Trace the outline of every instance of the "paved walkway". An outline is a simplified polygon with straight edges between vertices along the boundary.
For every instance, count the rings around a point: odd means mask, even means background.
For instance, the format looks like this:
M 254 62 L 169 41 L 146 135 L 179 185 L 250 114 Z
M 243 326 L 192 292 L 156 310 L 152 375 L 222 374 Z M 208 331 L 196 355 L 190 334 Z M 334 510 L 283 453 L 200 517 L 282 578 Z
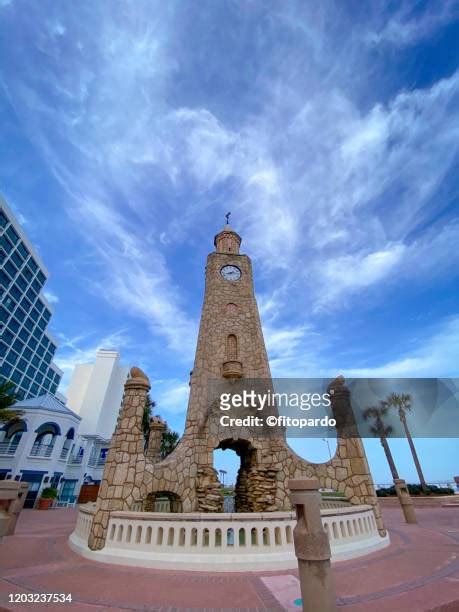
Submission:
M 228 574 L 206 574 L 198 572 L 183 572 L 177 573 L 96 563 L 83 559 L 69 549 L 66 540 L 75 523 L 76 511 L 72 509 L 59 509 L 45 512 L 28 510 L 22 512 L 15 536 L 4 538 L 0 546 L 0 610 L 36 611 L 48 608 L 82 611 L 153 610 L 162 612 L 209 611 L 302 610 L 295 601 L 300 597 L 296 572 Z M 433 508 L 418 510 L 419 526 L 403 524 L 399 509 L 385 509 L 383 515 L 391 534 L 391 546 L 382 551 L 356 560 L 334 564 L 339 610 L 345 612 L 416 611 L 459 612 L 459 507 L 453 508 Z M 8 604 L 8 593 L 72 593 L 73 602 L 64 604 Z

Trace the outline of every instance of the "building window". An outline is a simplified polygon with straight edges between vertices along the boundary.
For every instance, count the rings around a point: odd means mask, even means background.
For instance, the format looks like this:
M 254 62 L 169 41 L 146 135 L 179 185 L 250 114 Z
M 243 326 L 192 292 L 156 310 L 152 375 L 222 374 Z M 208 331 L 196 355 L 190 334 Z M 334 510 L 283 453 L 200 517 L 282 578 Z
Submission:
M 14 350 L 18 352 L 19 353 L 21 353 L 22 349 L 23 349 L 24 345 L 19 339 L 16 339 L 13 345 Z
M 12 298 L 8 296 L 8 297 L 5 298 L 4 302 L 4 306 L 8 309 L 10 313 L 12 313 L 17 304 L 16 303 Z
M 37 297 L 35 292 L 31 286 L 27 291 L 27 293 L 26 294 L 28 298 L 32 303 L 35 302 L 36 298 Z
M 21 254 L 24 259 L 27 260 L 29 256 L 29 253 L 27 249 L 23 243 L 22 242 L 18 245 L 17 249 Z
M 25 312 L 28 312 L 32 306 L 29 300 L 25 297 L 24 297 L 20 303 L 21 307 L 23 308 Z
M 7 230 L 6 229 L 6 234 L 13 244 L 15 244 L 19 241 L 19 237 L 18 235 L 12 226 L 11 224 Z
M 13 340 L 14 336 L 8 329 L 6 329 L 3 331 L 2 338 L 6 343 L 7 345 L 11 345 Z
M 29 318 L 27 318 L 24 324 L 27 329 L 31 332 L 33 330 L 34 326 L 34 322 Z
M 22 371 L 24 373 L 26 370 L 28 365 L 26 360 L 22 358 L 21 358 L 18 363 L 18 369 Z
M 30 361 L 33 354 L 30 348 L 26 348 L 23 353 L 22 356 L 28 363 Z
M 18 331 L 20 327 L 20 325 L 15 319 L 11 319 L 8 326 L 13 333 L 16 334 Z
M 16 251 L 12 253 L 11 258 L 19 270 L 22 267 L 23 263 L 23 261 L 21 257 L 17 251 Z
M 15 352 L 11 350 L 8 354 L 7 358 L 8 362 L 12 364 L 13 365 L 17 362 L 18 358 L 18 356 Z
M 7 239 L 5 235 L 0 238 L 0 244 L 5 251 L 6 253 L 10 253 L 12 251 L 13 247 L 13 246 L 9 240 Z
M 8 287 L 10 280 L 6 274 L 5 274 L 2 269 L 0 272 L 0 285 L 4 288 Z
M 7 363 L 3 363 L 3 364 L 0 368 L 0 374 L 1 374 L 6 378 L 8 378 L 12 370 L 12 366 L 8 365 Z
M 18 334 L 20 339 L 25 343 L 29 339 L 29 335 L 26 329 L 22 328 Z M 18 313 L 16 313 L 16 316 L 18 316 Z
M 15 384 L 19 384 L 20 380 L 22 376 L 22 373 L 17 370 L 15 370 L 11 376 L 11 381 L 15 383 Z
M 4 266 L 4 268 L 11 278 L 14 279 L 16 275 L 17 271 L 15 267 L 10 260 Z
M 29 267 L 26 266 L 22 272 L 28 284 L 30 283 L 33 277 L 33 274 Z
M 5 214 L 1 211 L 0 212 L 0 227 L 4 228 L 8 224 L 8 220 Z

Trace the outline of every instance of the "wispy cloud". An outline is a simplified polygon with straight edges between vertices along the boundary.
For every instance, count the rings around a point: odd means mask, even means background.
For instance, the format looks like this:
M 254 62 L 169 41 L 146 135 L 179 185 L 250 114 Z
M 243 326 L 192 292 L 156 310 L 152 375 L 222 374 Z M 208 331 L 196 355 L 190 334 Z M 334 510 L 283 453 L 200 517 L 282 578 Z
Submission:
M 25 133 L 64 192 L 64 204 L 73 231 L 79 231 L 86 247 L 77 265 L 89 270 L 86 291 L 106 299 L 106 307 L 142 323 L 142 330 L 150 331 L 147 341 L 185 361 L 191 361 L 197 333 L 197 298 L 190 288 L 189 258 L 205 256 L 204 241 L 210 245 L 223 211 L 232 210 L 235 226 L 242 232 L 244 250 L 253 256 L 273 373 L 287 373 L 324 368 L 320 357 L 311 355 L 324 316 L 346 316 L 347 309 L 384 288 L 402 289 L 407 281 L 428 283 L 455 275 L 456 253 L 449 247 L 458 237 L 458 228 L 445 212 L 453 199 L 448 179 L 456 161 L 459 118 L 459 72 L 452 72 L 414 85 L 406 79 L 386 87 L 379 82 L 389 60 L 375 55 L 374 46 L 387 43 L 407 47 L 428 38 L 455 19 L 454 3 L 446 2 L 426 9 L 372 10 L 356 19 L 343 5 L 292 3 L 279 14 L 259 1 L 225 10 L 217 4 L 206 13 L 192 13 L 184 20 L 182 10 L 156 3 L 154 19 L 149 4 L 140 2 L 124 7 L 67 7 L 43 19 L 35 8 L 25 21 L 23 42 L 9 51 L 22 68 L 2 77 L 0 84 Z M 208 25 L 210 19 L 225 19 L 225 36 L 216 35 Z M 331 341 L 322 330 L 320 346 L 326 350 Z M 241 33 L 241 23 L 245 23 L 250 36 Z
M 459 17 L 459 9 L 456 0 L 444 0 L 443 2 L 433 3 L 427 3 L 425 9 L 421 12 L 416 12 L 416 5 L 409 3 L 402 3 L 395 15 L 391 16 L 380 29 L 367 33 L 366 40 L 372 44 L 386 43 L 399 47 L 412 45 L 431 37 L 443 27 L 456 21 Z
M 44 296 L 49 303 L 54 304 L 59 302 L 59 297 L 53 292 L 49 290 L 45 290 L 43 293 Z
M 102 349 L 108 349 L 121 350 L 130 346 L 131 341 L 129 336 L 125 330 L 120 330 L 98 339 L 96 333 L 92 332 L 73 337 L 67 337 L 64 335 L 60 335 L 60 345 L 56 360 L 56 364 L 63 370 L 64 374 L 60 389 L 64 389 L 64 393 L 76 364 L 94 363 L 97 350 Z
M 382 365 L 373 367 L 351 368 L 345 371 L 345 375 L 353 377 L 391 377 L 395 378 L 412 377 L 457 377 L 459 372 L 458 364 L 459 360 L 459 317 L 456 316 L 447 321 L 431 336 L 418 343 L 417 347 L 409 352 L 401 351 L 402 355 L 398 358 Z

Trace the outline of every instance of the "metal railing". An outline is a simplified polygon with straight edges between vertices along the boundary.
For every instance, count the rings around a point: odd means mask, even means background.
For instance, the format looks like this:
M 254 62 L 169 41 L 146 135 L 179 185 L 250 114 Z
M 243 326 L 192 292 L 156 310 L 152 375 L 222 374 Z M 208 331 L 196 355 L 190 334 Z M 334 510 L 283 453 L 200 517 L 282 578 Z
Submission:
M 83 455 L 71 455 L 68 460 L 68 464 L 75 465 L 79 465 L 82 463 L 83 459 Z
M 30 452 L 30 456 L 37 457 L 42 457 L 46 458 L 51 456 L 54 446 L 52 445 L 47 445 L 39 444 L 33 446 Z
M 60 454 L 60 458 L 61 460 L 65 460 L 67 457 L 70 449 L 68 448 L 63 448 Z
M 18 447 L 18 446 L 17 442 L 16 444 L 8 442 L 4 442 L 0 443 L 0 455 L 3 455 L 14 456 Z
M 101 467 L 105 465 L 106 459 L 104 458 L 97 458 L 93 457 L 89 459 L 88 464 L 89 467 Z

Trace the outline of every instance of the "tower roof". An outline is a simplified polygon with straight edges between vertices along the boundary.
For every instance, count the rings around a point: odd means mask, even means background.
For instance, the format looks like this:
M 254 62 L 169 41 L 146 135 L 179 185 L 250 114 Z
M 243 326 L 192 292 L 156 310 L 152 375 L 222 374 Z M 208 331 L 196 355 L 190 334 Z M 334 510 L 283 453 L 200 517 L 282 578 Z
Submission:
M 215 236 L 214 241 L 214 245 L 217 251 L 224 252 L 228 252 L 239 253 L 239 248 L 242 240 L 239 234 L 227 223 L 226 223 L 221 231 Z

